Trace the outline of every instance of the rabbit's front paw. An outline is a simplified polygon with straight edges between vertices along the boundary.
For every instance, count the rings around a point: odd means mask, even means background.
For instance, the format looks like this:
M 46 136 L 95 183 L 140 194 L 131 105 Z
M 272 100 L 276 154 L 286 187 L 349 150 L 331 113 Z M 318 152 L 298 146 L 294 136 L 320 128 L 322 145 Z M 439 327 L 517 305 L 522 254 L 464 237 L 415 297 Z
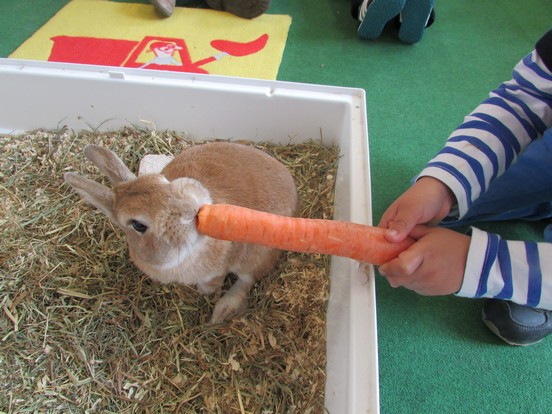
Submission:
M 225 321 L 229 320 L 237 314 L 246 308 L 247 304 L 247 297 L 242 297 L 234 296 L 226 294 L 219 300 L 215 306 L 210 322 L 212 325 L 221 323 Z
M 239 277 L 232 287 L 216 304 L 210 322 L 212 324 L 218 324 L 230 319 L 241 311 L 247 307 L 248 299 L 248 295 L 252 286 L 253 286 L 254 282 L 250 277 L 245 277 L 242 279 Z

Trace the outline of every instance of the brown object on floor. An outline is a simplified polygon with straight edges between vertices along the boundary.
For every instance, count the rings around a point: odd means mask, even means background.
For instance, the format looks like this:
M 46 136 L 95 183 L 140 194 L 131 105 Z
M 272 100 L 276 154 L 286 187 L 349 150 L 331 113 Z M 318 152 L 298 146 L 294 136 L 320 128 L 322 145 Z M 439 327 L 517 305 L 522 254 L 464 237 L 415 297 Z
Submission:
M 206 0 L 206 2 L 210 8 L 217 10 L 225 11 L 240 17 L 250 19 L 260 16 L 268 10 L 272 0 Z

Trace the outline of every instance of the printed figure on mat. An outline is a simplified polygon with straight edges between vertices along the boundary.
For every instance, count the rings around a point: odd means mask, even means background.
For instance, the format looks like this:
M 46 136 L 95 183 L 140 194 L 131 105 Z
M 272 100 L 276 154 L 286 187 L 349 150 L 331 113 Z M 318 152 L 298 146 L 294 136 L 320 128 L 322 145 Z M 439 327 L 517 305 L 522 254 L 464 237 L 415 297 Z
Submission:
M 359 21 L 359 25 L 357 31 L 358 37 L 365 40 L 373 40 L 380 37 L 385 27 L 389 25 L 397 30 L 400 41 L 406 44 L 414 44 L 421 40 L 425 29 L 433 23 L 435 17 L 434 6 L 434 0 L 352 0 L 352 17 Z
M 144 68 L 152 64 L 163 65 L 170 65 L 183 66 L 182 62 L 176 59 L 172 56 L 179 50 L 182 50 L 183 48 L 175 43 L 169 42 L 159 42 L 159 41 L 150 45 L 150 51 L 155 54 L 154 58 L 143 64 L 140 68 Z
M 225 11 L 240 17 L 250 19 L 260 16 L 268 10 L 272 0 L 205 0 L 206 4 L 212 9 L 216 10 Z M 160 13 L 167 17 L 171 16 L 176 5 L 176 0 L 150 0 L 150 1 Z
M 455 293 L 460 296 L 476 298 L 490 298 L 483 306 L 483 320 L 492 331 L 511 345 L 528 345 L 539 341 L 552 332 L 552 214 L 552 29 L 536 43 L 536 48 L 515 66 L 512 79 L 500 85 L 465 120 L 451 135 L 443 148 L 426 166 L 409 189 L 393 202 L 383 215 L 379 225 L 387 229 L 386 238 L 397 243 L 408 235 L 417 240 L 409 249 L 378 269 L 393 287 L 402 286 L 424 295 L 442 295 Z M 472 224 L 483 221 L 499 221 L 512 219 L 539 220 L 546 223 L 544 242 L 503 240 L 499 235 L 472 228 L 468 234 L 462 234 L 445 228 Z

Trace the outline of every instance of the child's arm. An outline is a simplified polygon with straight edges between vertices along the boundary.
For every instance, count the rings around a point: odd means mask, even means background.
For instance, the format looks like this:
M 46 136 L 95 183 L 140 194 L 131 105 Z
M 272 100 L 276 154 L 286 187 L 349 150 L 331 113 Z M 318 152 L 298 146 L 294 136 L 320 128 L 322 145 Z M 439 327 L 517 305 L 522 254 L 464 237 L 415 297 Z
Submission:
M 419 240 L 395 259 L 381 266 L 380 271 L 395 286 L 403 286 L 427 295 L 453 293 L 457 286 L 459 295 L 477 297 L 497 297 L 551 309 L 552 305 L 552 245 L 544 243 L 500 241 L 497 236 L 475 230 L 467 246 L 465 236 L 443 229 L 435 229 L 423 234 L 415 234 L 418 224 L 433 224 L 435 220 L 443 218 L 443 210 L 450 210 L 451 200 L 455 200 L 457 207 L 452 215 L 462 217 L 475 199 L 488 188 L 490 182 L 503 173 L 532 140 L 540 138 L 546 129 L 552 127 L 552 30 L 538 43 L 537 48 L 542 57 L 534 51 L 516 66 L 512 80 L 503 84 L 484 102 L 466 118 L 465 122 L 452 134 L 445 146 L 420 174 L 419 180 L 390 206 L 383 216 L 380 225 L 389 229 L 385 237 L 391 241 L 399 240 L 409 234 Z M 451 192 L 450 200 L 439 186 Z M 426 197 L 429 191 L 433 191 L 434 196 Z M 430 185 L 427 177 L 433 177 Z M 458 245 L 458 249 L 448 247 Z M 435 188 L 429 190 L 427 185 Z
M 433 224 L 445 218 L 454 219 L 462 218 L 466 213 L 471 203 L 487 190 L 492 181 L 503 174 L 532 141 L 541 137 L 545 130 L 552 126 L 552 69 L 547 66 L 552 64 L 552 30 L 543 39 L 548 40 L 549 49 L 541 47 L 547 55 L 542 57 L 534 51 L 517 64 L 513 72 L 513 78 L 492 92 L 489 98 L 479 105 L 451 135 L 443 148 L 427 165 L 418 177 L 418 181 L 389 207 L 382 217 L 379 225 L 390 229 L 386 235 L 389 241 L 401 241 L 416 224 Z M 454 203 L 455 208 L 453 212 L 449 211 Z M 425 180 L 423 185 L 417 184 Z
M 419 176 L 431 176 L 441 181 L 452 191 L 457 202 L 459 219 L 464 216 L 472 202 L 488 189 L 491 182 L 505 172 L 508 168 L 527 147 L 531 141 L 541 138 L 544 132 L 552 126 L 552 67 L 547 67 L 547 63 L 552 64 L 552 56 L 547 55 L 544 59 L 534 51 L 517 64 L 514 69 L 512 79 L 504 83 L 491 93 L 489 97 L 465 118 L 464 123 L 452 133 L 443 149 L 432 159 Z M 552 44 L 552 30 L 544 37 L 548 36 L 548 45 Z M 552 46 L 542 52 L 552 54 Z
M 403 286 L 424 295 L 445 295 L 454 293 L 460 296 L 475 298 L 495 298 L 506 299 L 524 305 L 552 310 L 552 244 L 527 241 L 504 241 L 497 235 L 473 229 L 471 237 L 444 228 L 418 226 L 410 233 L 417 241 L 397 258 L 379 267 L 380 274 L 386 277 L 392 287 Z

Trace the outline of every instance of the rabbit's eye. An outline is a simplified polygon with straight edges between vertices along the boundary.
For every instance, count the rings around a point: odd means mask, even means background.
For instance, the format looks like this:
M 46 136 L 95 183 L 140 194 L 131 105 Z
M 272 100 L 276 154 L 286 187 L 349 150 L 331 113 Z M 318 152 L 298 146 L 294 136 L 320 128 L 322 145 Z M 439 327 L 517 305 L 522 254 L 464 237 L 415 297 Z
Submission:
M 147 226 L 140 222 L 136 220 L 132 220 L 131 223 L 132 226 L 137 232 L 142 234 L 145 233 L 148 228 Z

